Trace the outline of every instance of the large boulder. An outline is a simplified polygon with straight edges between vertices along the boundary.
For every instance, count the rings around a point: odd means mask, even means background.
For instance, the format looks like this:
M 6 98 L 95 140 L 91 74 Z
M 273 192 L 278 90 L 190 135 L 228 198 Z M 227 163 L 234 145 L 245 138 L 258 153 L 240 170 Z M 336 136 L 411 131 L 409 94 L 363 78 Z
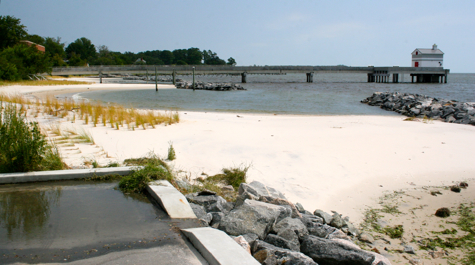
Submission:
M 344 239 L 348 240 L 349 239 L 347 235 L 339 229 L 336 228 L 325 224 L 315 224 L 314 226 L 310 227 L 307 228 L 309 232 L 310 235 L 316 236 L 321 238 L 330 239 Z
M 268 234 L 264 241 L 277 247 L 287 249 L 298 252 L 300 251 L 300 244 L 296 235 L 287 231 L 285 232 L 287 238 L 282 238 L 284 237 L 274 234 Z
M 320 264 L 337 265 L 372 265 L 375 259 L 374 255 L 361 249 L 349 241 L 343 240 L 332 240 L 320 238 L 315 236 L 310 235 L 303 238 L 301 245 L 301 252 L 310 257 L 316 262 Z
M 266 237 L 265 241 L 276 246 L 289 249 L 295 251 L 300 251 L 300 244 L 299 239 L 304 237 L 304 236 L 308 235 L 308 231 L 306 227 L 299 218 L 298 219 L 287 217 L 280 221 L 274 225 L 271 232 L 275 234 L 270 234 Z
M 331 224 L 333 218 L 332 215 L 329 214 L 322 210 L 318 209 L 317 208 L 314 212 L 314 215 L 322 218 L 326 224 Z
M 318 265 L 309 257 L 299 252 L 286 249 L 280 248 L 259 240 L 256 240 L 252 246 L 252 251 L 254 258 L 262 264 L 272 265 L 277 264 L 302 265 Z
M 292 231 L 294 234 L 298 236 L 298 238 L 302 238 L 307 235 L 309 234 L 309 233 L 306 227 L 302 222 L 300 219 L 293 218 L 287 217 L 276 223 L 272 229 L 272 231 L 279 235 L 288 230 Z
M 190 205 L 190 206 L 198 219 L 203 220 L 208 226 L 213 218 L 213 216 L 205 211 L 204 207 L 201 206 L 193 203 L 189 203 Z
M 254 182 L 248 183 L 250 184 L 242 183 L 241 184 L 238 191 L 239 195 L 243 196 L 247 199 L 259 200 L 260 196 L 265 196 L 287 200 L 283 194 L 277 190 L 271 187 L 265 185 L 260 182 L 256 181 L 252 181 Z M 247 197 L 245 196 L 249 196 L 249 198 Z
M 232 203 L 228 203 L 225 199 L 220 196 L 216 195 L 213 195 L 209 193 L 195 193 L 191 194 L 187 194 L 185 197 L 187 198 L 188 202 L 203 206 L 205 208 L 206 212 L 219 212 L 228 213 L 233 207 Z
M 300 218 L 301 216 L 300 212 L 298 210 L 294 204 L 289 201 L 285 200 L 285 199 L 267 196 L 260 196 L 258 200 L 261 201 L 272 204 L 279 205 L 286 205 L 290 207 L 292 211 L 292 218 Z
M 253 233 L 259 236 L 259 238 L 263 240 L 267 235 L 276 222 L 291 216 L 291 210 L 286 207 L 266 203 L 252 200 L 245 200 L 241 206 L 228 213 L 219 223 L 218 228 L 231 235 L 237 236 L 249 233 Z

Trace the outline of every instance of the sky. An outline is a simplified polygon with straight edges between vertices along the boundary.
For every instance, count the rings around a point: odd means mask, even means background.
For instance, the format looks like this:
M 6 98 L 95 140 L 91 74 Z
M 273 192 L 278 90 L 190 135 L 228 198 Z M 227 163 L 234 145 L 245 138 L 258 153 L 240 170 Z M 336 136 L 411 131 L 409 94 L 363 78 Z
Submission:
M 404 0 L 390 1 L 343 0 L 337 1 L 311 0 L 242 0 L 238 1 L 214 0 L 137 0 L 133 1 L 117 0 L 0 0 L 0 16 L 9 15 L 21 19 L 21 23 L 26 26 L 29 34 L 35 34 L 45 37 L 59 37 L 66 45 L 81 37 L 89 38 L 95 46 L 106 45 L 111 51 L 132 52 L 196 48 L 215 51 L 221 59 L 235 58 L 237 65 L 294 65 L 411 66 L 411 53 L 417 48 L 431 48 L 434 43 L 444 52 L 444 68 L 450 69 L 452 73 L 475 73 L 475 0 L 464 1 L 430 0 L 408 1 Z

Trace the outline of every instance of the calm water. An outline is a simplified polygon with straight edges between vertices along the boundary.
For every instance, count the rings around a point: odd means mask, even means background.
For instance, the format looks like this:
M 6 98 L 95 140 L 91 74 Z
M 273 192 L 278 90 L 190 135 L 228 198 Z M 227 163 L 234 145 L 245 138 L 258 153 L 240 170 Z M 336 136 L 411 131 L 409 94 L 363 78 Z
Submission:
M 75 260 L 94 257 L 117 251 L 160 247 L 165 244 L 183 245 L 183 240 L 180 235 L 170 230 L 173 226 L 195 227 L 199 226 L 192 220 L 171 220 L 165 212 L 151 204 L 148 198 L 139 194 L 125 194 L 116 189 L 118 182 L 68 181 L 5 185 L 0 185 L 0 264 L 28 263 L 68 262 Z
M 98 91 L 82 93 L 79 96 L 93 100 L 118 103 L 131 107 L 153 109 L 165 109 L 199 111 L 242 112 L 292 114 L 323 115 L 396 115 L 395 113 L 386 111 L 359 103 L 363 99 L 370 96 L 375 92 L 398 92 L 422 94 L 434 97 L 457 100 L 467 102 L 475 102 L 475 74 L 449 74 L 448 84 L 423 84 L 401 83 L 395 84 L 366 83 L 366 74 L 317 74 L 314 78 L 314 83 L 305 83 L 305 74 L 288 74 L 286 75 L 248 75 L 248 83 L 243 85 L 248 91 L 225 91 L 227 92 L 172 89 L 161 90 L 157 92 L 153 89 L 123 91 Z M 196 80 L 208 82 L 233 82 L 240 83 L 240 76 L 197 76 Z M 401 78 L 403 82 L 411 82 L 410 75 L 405 75 Z M 180 76 L 184 80 L 191 81 L 192 76 Z

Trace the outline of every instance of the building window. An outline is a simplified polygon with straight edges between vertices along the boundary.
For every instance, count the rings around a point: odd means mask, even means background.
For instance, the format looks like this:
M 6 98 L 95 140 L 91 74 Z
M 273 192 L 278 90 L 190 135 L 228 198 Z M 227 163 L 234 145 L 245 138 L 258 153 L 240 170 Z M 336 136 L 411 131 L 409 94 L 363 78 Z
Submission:
M 419 62 L 415 62 L 415 67 L 419 67 Z
M 418 51 L 416 51 L 416 55 L 418 55 Z

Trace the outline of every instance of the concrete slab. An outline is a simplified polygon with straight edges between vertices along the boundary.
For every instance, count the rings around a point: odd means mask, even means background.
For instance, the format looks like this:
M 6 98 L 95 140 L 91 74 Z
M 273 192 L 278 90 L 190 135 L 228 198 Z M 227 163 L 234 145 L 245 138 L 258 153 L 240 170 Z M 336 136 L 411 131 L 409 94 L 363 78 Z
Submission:
M 246 251 L 229 236 L 227 234 L 220 230 L 208 227 L 203 228 L 195 228 L 183 229 L 181 230 L 194 246 L 208 262 L 210 264 L 235 265 L 242 264 L 261 264 L 256 260 Z
M 43 181 L 62 180 L 66 180 L 86 178 L 90 178 L 96 176 L 101 176 L 113 174 L 118 175 L 127 175 L 131 173 L 135 167 L 113 167 L 111 168 L 105 168 L 83 169 L 67 170 L 45 171 L 41 171 L 21 173 L 8 173 L 0 174 L 0 184 L 12 184 L 17 183 L 36 182 Z
M 170 218 L 197 218 L 187 200 L 182 193 L 181 193 L 171 185 L 168 181 L 164 180 L 159 180 L 152 182 L 147 185 L 147 190 L 152 197 L 159 203 L 162 208 L 166 211 Z

